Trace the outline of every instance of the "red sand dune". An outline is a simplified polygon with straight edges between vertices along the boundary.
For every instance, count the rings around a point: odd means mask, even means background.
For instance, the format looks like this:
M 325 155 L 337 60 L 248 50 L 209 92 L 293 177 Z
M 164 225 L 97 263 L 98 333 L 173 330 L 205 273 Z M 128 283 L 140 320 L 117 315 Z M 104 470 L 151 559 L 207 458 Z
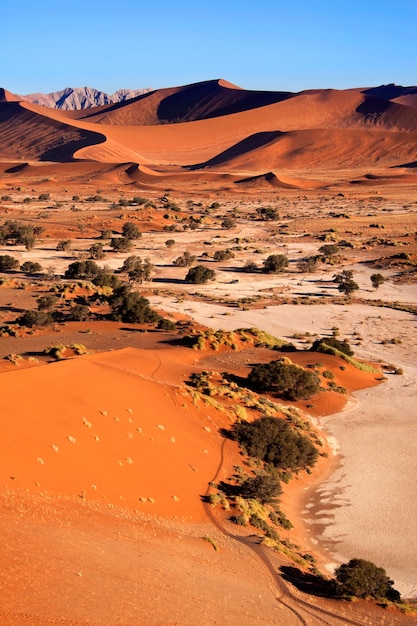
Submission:
M 262 175 L 268 180 L 268 171 L 278 177 L 271 185 L 293 185 L 274 170 L 299 170 L 295 179 L 303 186 L 301 171 L 356 168 L 363 172 L 372 168 L 400 166 L 417 161 L 417 107 L 408 105 L 414 102 L 416 88 L 382 88 L 355 90 L 311 90 L 296 94 L 277 92 L 257 92 L 240 89 L 223 81 L 208 81 L 203 83 L 154 91 L 122 103 L 75 112 L 54 110 L 27 102 L 21 102 L 3 90 L 0 105 L 0 158 L 10 161 L 92 161 L 97 163 L 126 164 L 127 178 L 144 185 L 158 185 L 157 173 L 163 174 L 159 183 L 164 185 L 165 167 L 172 167 L 169 176 L 179 175 L 183 166 L 190 166 L 190 181 L 194 168 L 202 168 L 206 177 L 212 171 L 235 175 L 235 181 Z M 150 168 L 127 171 L 132 163 Z
M 177 351 L 126 350 L 91 356 L 3 374 L 4 391 L 0 400 L 0 413 L 8 418 L 1 423 L 2 459 L 1 482 L 4 486 L 98 502 L 105 505 L 117 505 L 145 513 L 154 513 L 166 516 L 186 516 L 195 520 L 204 518 L 200 497 L 205 491 L 218 466 L 221 440 L 217 429 L 222 425 L 206 411 L 202 412 L 193 405 L 190 397 L 171 384 L 171 380 L 177 383 L 182 366 L 185 374 L 190 369 L 187 360 L 194 359 L 194 353 L 179 356 Z

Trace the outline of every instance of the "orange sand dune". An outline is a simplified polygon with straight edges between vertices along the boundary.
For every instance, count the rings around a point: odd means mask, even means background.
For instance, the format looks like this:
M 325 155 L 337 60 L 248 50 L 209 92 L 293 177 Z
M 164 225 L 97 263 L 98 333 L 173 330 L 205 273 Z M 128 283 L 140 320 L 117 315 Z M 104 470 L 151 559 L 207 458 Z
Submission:
M 404 165 L 417 161 L 417 109 L 373 95 L 372 90 L 315 90 L 292 94 L 245 91 L 220 80 L 150 92 L 123 103 L 84 111 L 83 117 L 25 102 L 0 102 L 1 159 L 10 160 L 67 161 L 77 159 L 112 164 L 132 163 L 148 166 L 154 172 L 166 166 L 187 166 L 214 167 L 239 174 L 239 179 L 262 175 L 275 169 L 336 168 Z M 150 171 L 138 170 L 134 176 L 152 175 Z M 411 89 L 400 97 L 414 97 Z M 153 184 L 148 180 L 137 180 L 141 184 Z
M 13 160 L 23 159 L 27 160 L 32 159 L 63 161 L 70 160 L 76 150 L 88 145 L 100 143 L 106 139 L 102 134 L 95 131 L 90 131 L 71 126 L 50 116 L 40 115 L 18 102 L 9 102 L 0 104 L 0 134 L 2 138 L 0 148 L 0 158 Z
M 368 164 L 376 164 L 386 166 L 397 165 L 399 153 L 406 160 L 414 161 L 417 156 L 417 133 L 386 132 L 368 129 L 318 129 L 282 133 L 264 145 L 251 150 L 239 149 L 246 141 L 236 145 L 201 165 L 232 170 L 261 170 L 267 168 L 289 168 L 357 166 Z
M 213 80 L 184 86 L 157 90 L 140 96 L 128 101 L 97 110 L 85 112 L 83 119 L 93 123 L 123 125 L 151 125 L 163 123 L 183 122 L 222 116 L 251 109 L 255 109 L 293 97 L 294 94 L 287 92 L 269 92 L 244 90 L 223 80 Z
M 1 485 L 62 496 L 78 496 L 82 500 L 118 505 L 146 513 L 183 516 L 199 519 L 203 514 L 200 498 L 218 467 L 221 439 L 217 430 L 222 424 L 207 411 L 202 412 L 193 405 L 189 396 L 177 387 L 179 375 L 188 371 L 187 359 L 194 359 L 194 354 L 179 355 L 177 350 L 154 351 L 127 349 L 3 374 L 3 392 L 0 400 L 2 456 Z
M 0 88 L 0 103 L 9 102 L 14 102 L 22 100 L 19 98 L 20 97 L 8 91 L 3 88 Z

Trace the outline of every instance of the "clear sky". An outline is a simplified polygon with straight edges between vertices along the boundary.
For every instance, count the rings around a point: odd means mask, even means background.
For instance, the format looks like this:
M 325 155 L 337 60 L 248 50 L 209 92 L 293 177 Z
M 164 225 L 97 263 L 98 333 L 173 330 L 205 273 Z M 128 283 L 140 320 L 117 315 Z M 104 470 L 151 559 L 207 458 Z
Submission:
M 50 0 L 0 0 L 0 85 L 17 94 L 56 91 L 68 86 L 89 86 L 111 93 L 120 88 L 157 88 L 181 85 L 210 79 L 223 78 L 246 89 L 299 91 L 314 88 L 345 88 L 395 83 L 405 85 L 417 85 L 417 0 L 252 0 L 174 0 L 68 0 L 62 3 Z

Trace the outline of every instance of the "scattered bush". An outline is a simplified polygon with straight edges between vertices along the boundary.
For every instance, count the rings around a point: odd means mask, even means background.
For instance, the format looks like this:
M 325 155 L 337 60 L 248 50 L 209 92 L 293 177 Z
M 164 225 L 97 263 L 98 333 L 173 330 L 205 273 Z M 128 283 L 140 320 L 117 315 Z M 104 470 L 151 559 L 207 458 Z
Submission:
M 236 227 L 236 222 L 230 217 L 225 217 L 221 223 L 221 227 L 224 229 L 232 229 Z
M 392 601 L 400 601 L 400 594 L 393 586 L 394 582 L 387 576 L 385 570 L 366 560 L 354 558 L 347 563 L 340 566 L 335 570 L 336 579 L 339 584 L 338 590 L 341 596 L 354 596 L 362 598 L 369 597 L 380 599 L 388 599 Z
M 202 265 L 198 265 L 190 269 L 185 277 L 185 281 L 189 283 L 198 284 L 203 284 L 215 279 L 215 271 Z
M 248 376 L 248 381 L 251 387 L 258 391 L 272 391 L 285 398 L 290 400 L 305 399 L 309 398 L 319 391 L 320 383 L 318 376 L 314 372 L 310 372 L 297 365 L 286 363 L 280 360 L 276 360 L 266 364 L 256 364 L 252 369 Z
M 173 261 L 173 265 L 179 267 L 190 267 L 194 264 L 197 259 L 197 257 L 193 255 L 192 255 L 187 251 L 185 251 L 182 255 Z
M 70 264 L 64 274 L 65 278 L 73 279 L 77 279 L 90 280 L 95 278 L 104 271 L 92 260 L 87 260 L 85 261 L 76 261 Z
M 135 292 L 131 291 L 130 286 L 122 285 L 115 290 L 109 299 L 109 304 L 112 310 L 112 318 L 116 320 L 120 320 L 127 323 L 134 323 L 159 322 L 160 316 L 149 307 L 149 301 Z
M 11 220 L 7 220 L 1 228 L 0 226 L 0 243 L 7 243 L 13 245 L 24 245 L 28 251 L 33 248 L 36 241 L 36 237 L 40 235 L 44 231 L 43 227 L 38 226 L 36 227 L 24 224 L 18 221 Z
M 130 240 L 134 240 L 138 239 L 142 237 L 142 235 L 138 227 L 135 223 L 131 222 L 125 222 L 123 225 L 122 229 L 122 233 L 123 237 Z
M 58 242 L 56 249 L 58 251 L 69 251 L 71 247 L 71 240 L 62 240 Z
M 110 242 L 110 246 L 113 248 L 114 252 L 130 252 L 133 248 L 132 240 L 128 238 L 124 237 L 120 237 L 122 238 L 112 238 Z
M 6 271 L 14 269 L 18 267 L 19 265 L 19 261 L 15 258 L 9 255 L 0 255 L 0 271 Z
M 269 220 L 274 221 L 279 219 L 279 214 L 277 209 L 272 207 L 260 207 L 256 209 L 256 211 L 257 215 L 260 220 Z
M 164 331 L 172 331 L 176 330 L 176 324 L 170 320 L 166 318 L 162 318 L 158 321 L 157 328 Z
M 118 288 L 122 284 L 119 278 L 113 274 L 105 272 L 98 274 L 92 281 L 95 286 L 100 287 L 109 287 L 113 290 Z
M 318 455 L 318 451 L 307 436 L 297 433 L 285 420 L 268 417 L 263 417 L 253 422 L 245 422 L 237 423 L 233 426 L 232 435 L 244 449 L 249 456 L 255 457 L 282 470 L 297 470 L 315 465 Z
M 48 312 L 34 311 L 26 311 L 16 319 L 16 323 L 20 326 L 27 327 L 31 328 L 35 326 L 47 326 L 53 323 L 54 319 L 52 315 Z
M 247 499 L 255 499 L 264 504 L 274 502 L 282 492 L 279 476 L 276 471 L 270 471 L 261 473 L 247 479 L 239 486 L 238 491 L 240 496 Z
M 378 274 L 372 274 L 370 277 L 371 283 L 373 288 L 376 290 L 386 281 L 385 277 L 381 274 L 377 273 Z
M 234 258 L 234 253 L 230 250 L 218 250 L 214 253 L 213 257 L 215 261 L 223 261 L 228 260 L 232 258 Z
M 323 337 L 318 339 L 314 341 L 310 349 L 311 351 L 316 352 L 320 352 L 325 353 L 331 352 L 326 347 L 334 348 L 340 352 L 348 356 L 353 356 L 354 353 L 347 341 L 337 339 L 334 335 L 331 337 Z
M 102 243 L 94 243 L 89 249 L 89 257 L 92 259 L 96 260 L 100 260 L 104 258 L 105 256 L 104 248 Z
M 263 273 L 272 274 L 280 272 L 284 270 L 288 265 L 288 259 L 286 255 L 280 254 L 276 254 L 274 255 L 270 255 L 263 263 L 263 270 L 262 268 Z
M 258 267 L 256 263 L 252 261 L 248 261 L 243 267 L 242 270 L 247 273 L 253 273 L 258 271 Z
M 359 285 L 353 280 L 353 271 L 344 270 L 339 274 L 334 276 L 334 282 L 338 284 L 338 290 L 343 293 L 349 298 L 353 293 L 355 291 L 359 289 Z
M 49 311 L 54 308 L 54 306 L 58 303 L 60 298 L 58 296 L 51 294 L 47 294 L 47 295 L 39 297 L 37 300 L 38 310 L 41 311 Z
M 68 313 L 68 321 L 84 321 L 89 319 L 90 315 L 90 311 L 88 306 L 80 304 L 74 304 L 70 309 Z

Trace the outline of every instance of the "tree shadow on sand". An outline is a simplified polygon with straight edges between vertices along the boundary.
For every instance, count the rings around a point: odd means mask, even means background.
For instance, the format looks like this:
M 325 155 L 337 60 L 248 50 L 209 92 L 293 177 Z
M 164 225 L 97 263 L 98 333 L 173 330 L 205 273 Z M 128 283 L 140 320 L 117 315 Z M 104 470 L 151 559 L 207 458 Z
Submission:
M 335 597 L 335 586 L 334 581 L 325 579 L 323 576 L 307 572 L 304 572 L 295 567 L 289 566 L 281 566 L 280 572 L 284 580 L 292 584 L 299 590 L 307 594 L 322 597 L 331 598 Z

